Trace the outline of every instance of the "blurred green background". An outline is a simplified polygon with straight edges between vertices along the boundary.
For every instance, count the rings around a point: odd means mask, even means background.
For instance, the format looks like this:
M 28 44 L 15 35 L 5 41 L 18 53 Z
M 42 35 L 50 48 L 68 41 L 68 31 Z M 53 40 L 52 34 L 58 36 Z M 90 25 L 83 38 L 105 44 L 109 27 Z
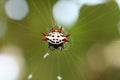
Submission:
M 2 49 L 3 46 L 10 44 L 18 46 L 22 49 L 24 58 L 26 63 L 26 70 L 22 72 L 25 73 L 24 78 L 21 80 L 28 80 L 29 73 L 30 74 L 34 75 L 33 76 L 31 80 L 57 80 L 57 76 L 60 75 L 63 79 L 64 80 L 120 80 L 120 70 L 119 61 L 120 61 L 119 57 L 110 58 L 115 55 L 113 54 L 120 56 L 119 43 L 120 39 L 119 25 L 118 24 L 120 20 L 119 15 L 120 17 L 120 12 L 119 8 L 117 4 L 114 0 L 109 1 L 108 3 L 91 6 L 85 5 L 80 9 L 79 18 L 75 25 L 70 28 L 65 28 L 66 32 L 72 34 L 69 38 L 69 42 L 65 44 L 65 49 L 62 51 L 54 50 L 56 51 L 50 51 L 47 46 L 46 42 L 42 41 L 43 36 L 40 34 L 43 32 L 48 33 L 52 26 L 53 25 L 55 24 L 55 28 L 58 29 L 58 27 L 55 22 L 52 13 L 52 9 L 57 0 L 27 0 L 29 7 L 29 12 L 28 14 L 23 20 L 19 21 L 13 20 L 7 17 L 7 16 L 4 9 L 4 5 L 6 1 L 3 1 L 0 5 L 0 19 L 4 22 L 6 22 L 7 28 L 7 30 L 2 38 L 0 38 L 0 48 Z M 43 59 L 44 54 L 48 52 L 49 56 L 45 59 Z M 113 59 L 118 58 L 118 63 Z M 114 44 L 117 40 L 118 43 Z M 116 63 L 117 64 L 113 64 L 111 63 Z

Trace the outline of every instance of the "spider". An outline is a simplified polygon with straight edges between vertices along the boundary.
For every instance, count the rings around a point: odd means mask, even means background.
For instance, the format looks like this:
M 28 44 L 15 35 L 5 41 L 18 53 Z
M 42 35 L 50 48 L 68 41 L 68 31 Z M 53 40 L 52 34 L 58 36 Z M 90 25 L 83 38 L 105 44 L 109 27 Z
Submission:
M 48 48 L 51 50 L 59 49 L 60 50 L 64 49 L 64 45 L 66 42 L 70 42 L 68 40 L 68 36 L 69 38 L 70 34 L 63 34 L 62 30 L 62 26 L 59 30 L 55 30 L 53 26 L 52 28 L 48 34 L 42 33 L 44 37 L 44 39 L 43 40 L 48 42 Z

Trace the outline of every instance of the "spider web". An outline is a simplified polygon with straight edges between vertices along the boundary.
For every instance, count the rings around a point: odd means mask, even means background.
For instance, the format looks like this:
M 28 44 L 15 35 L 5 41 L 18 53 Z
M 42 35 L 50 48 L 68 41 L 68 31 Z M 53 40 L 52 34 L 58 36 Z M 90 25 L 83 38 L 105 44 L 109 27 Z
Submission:
M 66 44 L 65 45 L 65 49 L 62 51 L 49 51 L 51 50 L 47 49 L 47 44 L 45 45 L 46 47 L 44 50 L 40 50 L 40 52 L 38 48 L 36 50 L 38 49 L 38 51 L 36 51 L 37 54 L 33 54 L 31 53 L 29 57 L 27 57 L 29 61 L 30 69 L 29 73 L 32 73 L 34 78 L 32 79 L 36 80 L 40 80 L 39 79 L 43 80 L 41 77 L 42 73 L 47 74 L 43 76 L 45 77 L 46 76 L 50 78 L 44 78 L 47 80 L 56 80 L 57 78 L 57 76 L 61 76 L 64 79 L 77 80 L 81 79 L 82 80 L 86 80 L 85 75 L 83 75 L 80 71 L 79 66 L 83 66 L 83 68 L 86 64 L 84 60 L 85 59 L 83 59 L 72 51 L 74 47 L 72 46 L 77 45 L 74 43 L 78 41 L 76 41 L 74 36 L 72 36 L 72 33 L 71 33 L 70 42 Z M 42 36 L 41 35 L 42 31 L 50 32 L 49 31 L 50 28 L 51 30 L 51 26 L 54 25 L 57 27 L 58 24 L 54 21 L 52 14 L 52 9 L 53 3 L 54 5 L 56 1 L 54 0 L 38 0 L 40 1 L 29 0 L 28 2 L 30 6 L 30 13 L 28 17 L 23 21 L 19 22 L 11 20 L 6 18 L 6 20 L 9 24 L 13 24 L 15 27 L 19 26 L 18 28 L 22 29 L 26 35 L 32 37 L 29 39 L 33 39 L 33 41 L 41 41 L 40 43 L 34 43 L 40 45 L 42 44 L 43 45 L 46 44 L 40 40 L 42 40 Z M 84 26 L 86 26 L 92 23 L 93 23 L 98 20 L 103 18 L 104 17 L 110 13 L 104 13 L 84 24 Z M 98 7 L 90 12 L 90 14 L 82 18 L 80 16 L 80 22 L 84 21 L 87 18 L 91 17 L 96 10 L 100 8 L 101 7 Z M 31 17 L 35 16 L 38 15 L 38 17 L 36 17 L 32 20 L 35 20 L 34 24 L 37 23 L 37 27 L 36 26 L 32 25 L 31 25 L 26 21 L 32 21 Z M 107 4 L 105 5 L 116 14 L 118 14 L 116 9 L 112 7 Z M 43 54 L 47 52 L 49 53 L 49 56 L 47 58 L 43 59 Z M 63 70 L 67 69 L 69 71 L 66 73 L 69 73 L 73 76 L 65 77 L 69 75 L 69 74 L 65 74 L 64 73 L 65 71 Z M 90 30 L 89 31 L 93 32 L 93 29 L 87 28 L 87 27 L 85 28 Z M 64 32 L 67 33 L 69 32 L 68 30 L 64 29 Z M 39 29 L 34 30 L 33 27 L 35 27 Z M 91 42 L 95 42 L 97 40 L 91 40 Z M 81 39 L 84 41 L 88 41 L 90 40 Z M 79 64 L 75 61 L 80 61 L 80 63 Z M 85 33 L 83 32 L 79 32 L 79 34 Z M 6 43 L 3 41 L 5 40 L 4 38 L 2 43 Z M 27 34 L 27 32 L 30 32 L 30 34 Z M 38 54 L 42 54 L 39 57 Z M 88 8 L 88 7 L 84 9 L 87 10 Z M 39 21 L 36 21 L 40 19 L 40 23 Z M 39 28 L 38 27 L 39 25 L 41 27 Z M 81 27 L 81 29 L 83 28 L 85 27 Z M 81 75 L 79 78 L 79 74 Z M 36 59 L 33 61 L 31 60 Z M 3 13 L 1 12 L 0 12 L 1 14 Z M 34 58 L 37 57 L 37 59 Z M 69 31 L 72 32 L 71 30 Z M 45 73 L 44 72 L 45 69 Z M 47 73 L 48 71 L 48 75 Z M 39 40 L 36 40 L 37 39 Z M 36 57 L 33 57 L 34 56 Z M 47 68 L 49 69 L 46 69 Z

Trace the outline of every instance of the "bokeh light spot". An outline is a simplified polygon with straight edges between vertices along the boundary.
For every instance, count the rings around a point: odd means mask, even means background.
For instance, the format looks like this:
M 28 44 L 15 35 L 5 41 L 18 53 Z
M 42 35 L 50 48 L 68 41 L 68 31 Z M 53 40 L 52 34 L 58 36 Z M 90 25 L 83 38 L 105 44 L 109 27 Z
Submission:
M 5 10 L 8 17 L 15 20 L 23 20 L 21 19 L 25 18 L 26 14 L 27 16 L 28 10 L 28 5 L 26 1 L 24 0 L 8 0 L 5 5 Z
M 62 0 L 64 1 L 59 1 L 54 5 L 53 10 L 53 15 L 57 23 L 63 25 L 67 26 L 71 26 L 74 25 L 77 20 L 79 16 L 79 7 L 75 2 L 71 1 L 66 1 Z

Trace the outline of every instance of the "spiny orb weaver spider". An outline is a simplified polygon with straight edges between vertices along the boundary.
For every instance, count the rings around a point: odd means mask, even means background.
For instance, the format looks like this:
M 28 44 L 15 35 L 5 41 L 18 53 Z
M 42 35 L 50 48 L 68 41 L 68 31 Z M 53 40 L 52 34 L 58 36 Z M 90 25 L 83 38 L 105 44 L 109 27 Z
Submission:
M 69 38 L 70 34 L 63 34 L 62 30 L 62 26 L 59 30 L 55 30 L 53 26 L 51 30 L 48 34 L 42 33 L 44 37 L 44 39 L 43 40 L 48 42 L 48 48 L 51 50 L 57 49 L 61 50 L 64 49 L 64 44 L 65 42 L 69 42 L 68 40 L 68 36 Z

